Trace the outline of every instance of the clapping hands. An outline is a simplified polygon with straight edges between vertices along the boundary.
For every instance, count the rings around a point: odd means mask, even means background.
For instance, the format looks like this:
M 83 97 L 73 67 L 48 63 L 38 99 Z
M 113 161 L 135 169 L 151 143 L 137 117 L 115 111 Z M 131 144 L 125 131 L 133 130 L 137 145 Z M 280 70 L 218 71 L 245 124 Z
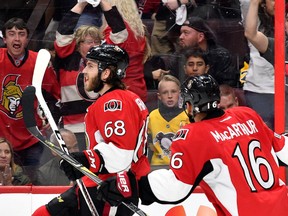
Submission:
M 12 170 L 9 164 L 7 164 L 4 170 L 5 171 L 0 171 L 0 185 L 5 186 L 13 185 L 12 184 L 13 178 L 12 174 Z

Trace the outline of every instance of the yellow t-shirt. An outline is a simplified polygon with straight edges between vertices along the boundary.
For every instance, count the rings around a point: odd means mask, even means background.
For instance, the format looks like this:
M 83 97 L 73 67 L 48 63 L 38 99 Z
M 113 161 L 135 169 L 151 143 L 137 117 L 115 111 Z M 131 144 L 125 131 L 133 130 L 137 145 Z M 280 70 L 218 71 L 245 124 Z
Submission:
M 149 118 L 149 123 L 148 130 L 152 137 L 154 150 L 151 161 L 151 165 L 168 165 L 170 161 L 170 147 L 172 140 L 172 138 L 177 131 L 183 126 L 189 123 L 189 120 L 187 115 L 184 111 L 179 114 L 168 122 L 162 117 L 159 111 L 159 109 L 155 109 L 150 113 Z

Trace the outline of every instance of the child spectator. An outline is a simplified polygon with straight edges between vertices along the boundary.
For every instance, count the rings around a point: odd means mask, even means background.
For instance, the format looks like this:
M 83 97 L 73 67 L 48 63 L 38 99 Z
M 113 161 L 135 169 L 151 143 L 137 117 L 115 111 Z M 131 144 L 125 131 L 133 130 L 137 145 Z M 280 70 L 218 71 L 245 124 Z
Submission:
M 159 107 L 150 113 L 150 119 L 148 129 L 154 143 L 149 145 L 153 153 L 151 161 L 151 165 L 168 165 L 170 160 L 170 145 L 172 141 L 172 137 L 176 134 L 177 130 L 189 122 L 188 118 L 185 112 L 182 108 L 179 108 L 180 84 L 178 79 L 171 75 L 164 75 L 158 85 L 158 91 Z
M 208 57 L 206 52 L 204 51 L 199 47 L 195 47 L 187 50 L 185 54 L 186 60 L 184 67 L 185 75 L 187 75 L 189 77 L 198 75 L 202 75 L 208 72 L 208 71 L 210 67 L 208 61 Z

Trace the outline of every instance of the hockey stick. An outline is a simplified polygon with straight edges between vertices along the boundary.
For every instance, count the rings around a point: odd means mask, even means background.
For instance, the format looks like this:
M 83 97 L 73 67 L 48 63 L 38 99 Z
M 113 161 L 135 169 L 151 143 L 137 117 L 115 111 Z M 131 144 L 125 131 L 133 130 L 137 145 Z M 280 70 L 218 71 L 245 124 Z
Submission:
M 25 89 L 22 96 L 22 104 L 24 121 L 27 128 L 30 133 L 34 136 L 46 146 L 52 150 L 58 155 L 69 163 L 75 168 L 79 171 L 81 172 L 93 181 L 98 184 L 102 184 L 102 180 L 96 175 L 76 160 L 70 155 L 69 155 L 63 151 L 57 146 L 51 142 L 44 138 L 39 129 L 37 126 L 33 110 L 33 104 L 35 96 L 35 87 L 31 86 L 29 86 L 25 88 Z M 148 215 L 131 202 L 132 203 L 128 203 L 122 202 L 122 204 L 129 208 L 132 211 L 137 214 L 141 216 L 146 216 Z
M 36 95 L 40 105 L 41 106 L 44 113 L 59 144 L 61 149 L 67 154 L 69 154 L 68 148 L 67 147 L 60 133 L 51 113 L 47 105 L 42 93 L 42 83 L 46 69 L 49 63 L 51 57 L 50 53 L 46 50 L 45 49 L 41 49 L 38 53 L 35 65 L 32 81 L 32 85 L 35 87 L 36 91 Z M 82 193 L 86 203 L 92 215 L 93 216 L 99 216 L 99 215 L 90 195 L 86 187 L 81 179 L 77 179 L 76 182 L 79 188 Z

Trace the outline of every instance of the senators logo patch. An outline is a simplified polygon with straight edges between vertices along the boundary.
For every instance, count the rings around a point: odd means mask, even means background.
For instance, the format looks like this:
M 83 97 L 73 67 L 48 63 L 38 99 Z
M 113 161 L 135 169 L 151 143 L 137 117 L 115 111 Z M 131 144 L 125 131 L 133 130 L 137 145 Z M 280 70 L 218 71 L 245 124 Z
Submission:
M 3 78 L 2 85 L 2 97 L 0 100 L 0 112 L 4 113 L 9 117 L 13 119 L 20 119 L 23 117 L 22 108 L 20 102 L 23 92 L 21 87 L 18 83 L 18 79 L 20 78 L 20 75 L 17 75 L 9 74 Z
M 180 131 L 179 129 L 173 138 L 173 142 L 174 141 L 181 139 L 185 140 L 187 135 L 189 131 L 188 129 L 180 129 Z
M 122 109 L 122 101 L 117 100 L 113 99 L 109 101 L 104 104 L 104 112 L 109 111 L 113 112 L 118 110 L 121 111 Z

